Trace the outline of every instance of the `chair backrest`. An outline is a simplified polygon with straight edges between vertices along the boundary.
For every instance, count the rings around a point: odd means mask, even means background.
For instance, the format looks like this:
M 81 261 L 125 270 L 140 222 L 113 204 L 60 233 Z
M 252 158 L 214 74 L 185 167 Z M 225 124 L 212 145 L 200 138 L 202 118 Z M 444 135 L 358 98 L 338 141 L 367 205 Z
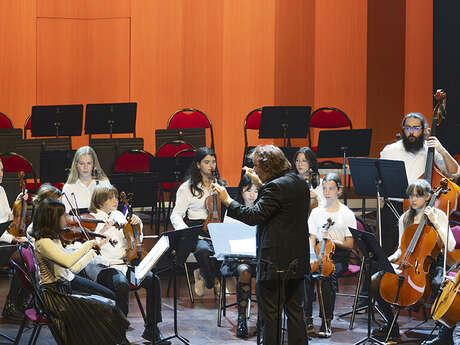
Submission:
M 197 109 L 189 108 L 185 108 L 175 112 L 168 120 L 167 129 L 195 128 L 209 128 L 211 133 L 211 147 L 214 148 L 214 141 L 213 130 L 212 125 L 208 117 L 201 111 Z
M 27 118 L 24 125 L 24 139 L 28 138 L 27 137 L 27 130 L 31 130 L 31 126 L 32 114 L 30 114 Z
M 308 134 L 310 148 L 311 146 L 311 137 L 310 128 L 326 128 L 331 129 L 348 127 L 352 130 L 352 124 L 350 119 L 346 113 L 341 110 L 337 108 L 329 107 L 324 107 L 316 109 L 311 115 L 309 123 L 309 136 Z
M 5 114 L 0 112 L 0 128 L 14 128 L 11 119 Z
M 173 157 L 180 152 L 185 150 L 189 150 L 193 151 L 195 149 L 192 145 L 180 140 L 176 140 L 171 142 L 166 143 L 159 148 L 156 153 L 156 157 Z
M 129 150 L 118 156 L 116 160 L 113 168 L 113 172 L 149 172 L 150 160 L 154 158 L 152 154 L 146 151 L 142 150 Z
M 248 128 L 250 130 L 259 130 L 260 128 L 261 117 L 262 113 L 262 109 L 261 108 L 257 108 L 248 113 L 244 121 L 244 129 L 245 149 L 248 145 L 247 132 Z
M 37 279 L 36 275 L 38 271 L 34 251 L 31 245 L 24 246 L 24 245 L 18 246 L 19 258 L 15 257 L 12 262 L 20 281 L 23 288 L 30 293 L 34 295 L 39 292 L 35 290 L 37 290 Z

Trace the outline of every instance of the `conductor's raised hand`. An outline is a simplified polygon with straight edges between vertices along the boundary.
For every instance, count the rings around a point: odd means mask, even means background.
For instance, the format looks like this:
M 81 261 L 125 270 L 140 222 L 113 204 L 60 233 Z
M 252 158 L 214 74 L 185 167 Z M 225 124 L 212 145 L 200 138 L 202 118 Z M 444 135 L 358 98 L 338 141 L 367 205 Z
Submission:
M 245 172 L 250 178 L 253 184 L 254 184 L 260 188 L 261 185 L 262 187 L 262 182 L 260 178 L 254 169 L 253 169 L 246 166 L 242 168 Z
M 211 185 L 213 193 L 216 193 L 221 201 L 225 206 L 228 206 L 231 202 L 232 200 L 228 194 L 226 188 L 218 184 L 214 183 L 211 184 Z

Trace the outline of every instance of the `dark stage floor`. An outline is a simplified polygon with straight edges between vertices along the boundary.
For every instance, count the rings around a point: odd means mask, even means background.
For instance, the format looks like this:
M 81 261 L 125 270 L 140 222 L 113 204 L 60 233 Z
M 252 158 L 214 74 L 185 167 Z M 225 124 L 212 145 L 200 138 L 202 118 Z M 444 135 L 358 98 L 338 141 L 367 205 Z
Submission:
M 181 275 L 178 280 L 179 290 L 178 319 L 178 326 L 179 334 L 189 339 L 192 344 L 256 344 L 256 337 L 252 336 L 247 340 L 242 340 L 235 337 L 235 333 L 237 314 L 235 307 L 229 309 L 226 316 L 222 321 L 222 327 L 217 327 L 217 319 L 216 300 L 210 290 L 205 296 L 196 299 L 192 306 L 187 293 L 185 278 Z M 348 331 L 349 317 L 340 318 L 336 316 L 332 323 L 333 331 L 332 337 L 328 339 L 313 338 L 310 344 L 352 344 L 367 335 L 367 321 L 365 313 L 356 316 L 355 329 Z M 141 337 L 143 329 L 143 321 L 134 296 L 132 294 L 129 317 L 131 324 L 127 337 L 134 344 L 150 344 Z M 159 326 L 164 335 L 171 335 L 173 331 L 173 301 L 172 297 L 166 297 L 167 277 L 163 277 L 162 281 L 163 285 L 163 323 Z M 335 315 L 350 310 L 352 303 L 352 298 L 338 296 Z M 424 330 L 410 333 L 411 337 L 418 337 L 409 344 L 419 344 L 423 336 L 428 334 L 435 323 L 429 321 L 422 326 Z M 400 324 L 402 332 L 418 324 L 420 321 L 405 314 L 400 317 Z M 2 320 L 0 327 L 0 332 L 7 334 L 14 337 L 19 326 Z M 352 292 L 357 278 L 347 278 L 340 281 L 340 292 Z M 37 344 L 55 344 L 48 329 L 44 327 Z M 3 277 L 0 281 L 0 304 L 3 305 L 9 282 Z M 250 335 L 254 334 L 256 319 L 257 307 L 254 305 L 249 323 Z M 21 340 L 21 344 L 27 344 L 30 334 L 30 328 Z M 315 318 L 315 325 L 318 331 L 320 323 L 320 318 Z M 181 344 L 180 340 L 174 339 L 172 344 Z M 315 317 L 319 307 L 315 304 Z M 142 300 L 144 295 L 142 289 L 140 293 Z M 403 339 L 407 340 L 408 336 L 404 334 Z

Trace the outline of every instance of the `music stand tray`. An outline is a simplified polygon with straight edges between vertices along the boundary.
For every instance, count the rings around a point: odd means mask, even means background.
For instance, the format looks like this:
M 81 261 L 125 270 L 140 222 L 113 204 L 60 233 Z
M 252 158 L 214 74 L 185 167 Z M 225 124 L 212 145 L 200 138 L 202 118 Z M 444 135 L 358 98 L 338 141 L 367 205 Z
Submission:
M 334 130 L 320 131 L 319 136 L 317 158 L 330 158 L 343 157 L 345 153 L 349 157 L 356 157 L 369 156 L 372 131 L 371 129 L 353 129 L 349 130 Z
M 135 130 L 137 107 L 137 103 L 114 103 L 110 104 L 87 104 L 86 107 L 85 134 L 91 135 L 98 134 L 127 133 L 132 133 L 135 137 Z
M 209 223 L 208 228 L 214 248 L 216 259 L 222 259 L 226 256 L 237 255 L 244 255 L 248 257 L 256 257 L 256 226 L 250 226 L 240 222 L 231 222 L 227 223 Z
M 31 125 L 31 133 L 32 137 L 73 136 L 80 136 L 82 131 L 83 115 L 83 104 L 77 105 L 63 105 L 41 106 L 32 106 Z
M 294 138 L 306 138 L 308 133 L 309 121 L 311 110 L 311 106 L 267 106 L 262 108 L 262 112 L 259 133 L 259 138 L 283 138 L 285 142 L 282 146 L 289 146 L 289 139 Z
M 74 150 L 55 150 L 51 151 L 40 151 L 40 182 L 58 183 L 65 182 L 67 179 L 70 170 L 74 155 L 76 151 Z

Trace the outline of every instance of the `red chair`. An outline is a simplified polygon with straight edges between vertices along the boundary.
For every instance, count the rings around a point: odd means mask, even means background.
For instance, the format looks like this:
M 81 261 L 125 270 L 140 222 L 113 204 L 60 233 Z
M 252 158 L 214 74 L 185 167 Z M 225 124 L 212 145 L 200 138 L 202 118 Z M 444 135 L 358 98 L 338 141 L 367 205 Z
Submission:
M 24 125 L 24 139 L 27 139 L 27 130 L 31 131 L 31 122 L 32 118 L 31 115 L 32 117 L 31 113 L 27 118 Z
M 246 162 L 248 153 L 253 146 L 248 146 L 248 137 L 247 130 L 256 130 L 258 131 L 260 129 L 260 125 L 262 112 L 262 108 L 257 108 L 248 113 L 244 121 L 244 143 L 245 143 L 243 155 L 243 166 L 247 165 Z
M 317 109 L 311 114 L 309 124 L 309 132 L 308 137 L 309 141 L 309 145 L 313 151 L 317 152 L 318 148 L 317 146 L 312 146 L 311 137 L 311 128 L 329 129 L 346 128 L 352 129 L 352 124 L 350 119 L 345 112 L 339 109 L 330 107 L 323 107 Z
M 150 161 L 155 157 L 150 153 L 143 150 L 129 150 L 118 156 L 114 164 L 112 171 L 115 172 L 150 172 Z
M 0 154 L 3 164 L 5 174 L 13 175 L 14 173 L 18 173 L 22 171 L 26 174 L 26 179 L 33 179 L 33 182 L 27 182 L 26 187 L 29 192 L 36 192 L 38 187 L 36 175 L 31 162 L 26 158 L 16 153 L 12 152 L 9 152 Z M 5 175 L 5 180 L 9 179 Z
M 0 128 L 14 128 L 11 120 L 8 116 L 3 113 L 0 112 Z
M 195 128 L 209 128 L 211 135 L 211 148 L 215 149 L 214 148 L 214 138 L 212 125 L 208 117 L 201 111 L 196 109 L 190 108 L 185 108 L 175 112 L 169 119 L 167 125 L 167 129 L 172 129 Z

